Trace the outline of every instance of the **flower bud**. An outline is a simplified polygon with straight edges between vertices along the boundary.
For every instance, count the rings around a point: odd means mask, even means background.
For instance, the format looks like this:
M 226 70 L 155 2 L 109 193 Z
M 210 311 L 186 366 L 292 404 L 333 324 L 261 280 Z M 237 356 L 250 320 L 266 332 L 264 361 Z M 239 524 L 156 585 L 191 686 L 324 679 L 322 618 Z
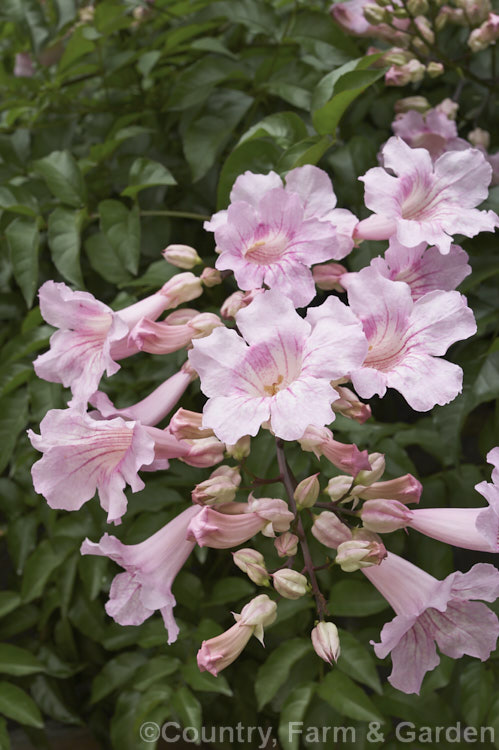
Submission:
M 210 288 L 218 285 L 222 283 L 222 277 L 221 273 L 217 269 L 210 267 L 205 267 L 200 277 L 201 281 L 206 287 Z
M 224 319 L 230 318 L 234 318 L 239 310 L 249 305 L 257 296 L 265 291 L 263 288 L 259 288 L 243 292 L 238 291 L 234 293 L 227 298 L 222 305 L 221 310 L 221 314 Z
M 294 498 L 296 502 L 298 511 L 304 508 L 309 508 L 314 505 L 318 498 L 320 490 L 320 485 L 317 478 L 319 474 L 315 474 L 301 481 L 297 486 L 294 492 Z
M 412 54 L 404 50 L 395 47 L 384 54 L 383 59 L 386 64 L 397 66 L 402 66 L 409 62 L 412 58 Z
M 429 20 L 423 16 L 418 16 L 414 21 L 415 24 L 419 31 L 421 35 L 429 44 L 433 44 L 435 40 L 435 36 Z
M 234 467 L 223 466 L 214 471 L 208 479 L 195 486 L 191 494 L 192 500 L 195 503 L 207 505 L 211 505 L 219 503 L 228 503 L 233 501 L 235 497 L 237 489 L 241 481 L 239 471 Z
M 235 466 L 222 465 L 213 471 L 210 476 L 213 477 L 221 477 L 223 476 L 229 479 L 234 485 L 238 487 L 241 483 L 241 476 L 239 467 Z
M 238 568 L 244 572 L 255 584 L 260 585 L 268 586 L 270 576 L 266 569 L 265 562 L 263 555 L 254 549 L 249 548 L 245 548 L 232 553 L 234 562 Z
M 238 622 L 242 625 L 253 626 L 260 628 L 267 627 L 275 621 L 277 614 L 277 604 L 265 594 L 261 594 L 253 599 L 247 604 L 243 608 L 240 615 L 234 615 L 237 623 Z
M 410 14 L 414 16 L 424 16 L 427 12 L 429 7 L 427 0 L 407 0 L 407 8 Z
M 400 99 L 395 104 L 395 112 L 398 114 L 402 114 L 412 110 L 414 110 L 423 114 L 432 106 L 424 96 L 414 96 Z
M 354 532 L 351 540 L 346 541 L 339 545 L 335 561 L 341 568 L 345 572 L 353 572 L 360 569 L 380 564 L 387 555 L 386 549 L 381 539 L 377 534 L 364 530 Z
M 324 511 L 315 517 L 311 531 L 314 537 L 320 542 L 331 549 L 335 549 L 341 544 L 351 539 L 352 534 L 348 526 L 340 521 L 338 517 L 335 513 L 328 511 Z
M 383 453 L 375 453 L 369 454 L 369 462 L 372 470 L 360 470 L 355 478 L 355 485 L 370 485 L 379 479 L 383 474 L 385 470 L 385 457 Z
M 344 475 L 340 475 L 330 479 L 326 488 L 326 492 L 334 503 L 336 502 L 348 494 L 353 484 L 353 480 L 351 476 Z
M 308 584 L 305 576 L 298 572 L 288 568 L 284 568 L 277 571 L 272 575 L 274 587 L 279 594 L 285 598 L 290 599 L 296 599 L 300 598 L 306 594 L 308 590 Z
M 319 289 L 327 291 L 334 290 L 340 292 L 345 291 L 341 284 L 341 276 L 347 272 L 346 268 L 340 264 L 332 262 L 317 265 L 312 268 L 312 273 L 314 282 Z
M 276 532 L 283 532 L 288 531 L 290 525 L 294 518 L 293 514 L 284 500 L 277 498 L 262 498 L 256 499 L 250 494 L 248 501 L 248 512 L 254 512 L 264 519 L 268 520 L 268 524 L 262 529 L 261 533 L 265 536 L 274 537 Z
M 487 131 L 477 127 L 468 134 L 468 139 L 471 144 L 476 147 L 481 147 L 485 149 L 488 149 L 490 145 L 490 133 Z
M 177 439 L 189 439 L 193 440 L 201 438 L 213 437 L 214 433 L 211 429 L 202 427 L 202 420 L 203 414 L 180 408 L 173 416 L 170 421 L 169 428 Z
M 430 78 L 435 78 L 443 74 L 445 71 L 443 64 L 438 62 L 432 61 L 427 65 L 426 70 Z
M 331 406 L 335 412 L 340 413 L 344 416 L 353 419 L 361 424 L 371 417 L 371 409 L 369 405 L 361 402 L 355 393 L 348 388 L 341 386 L 333 386 L 340 396 L 340 398 L 333 402 Z
M 227 455 L 233 458 L 237 461 L 240 461 L 250 455 L 251 445 L 251 438 L 249 435 L 241 437 L 234 445 L 226 445 L 226 451 Z
M 192 337 L 194 339 L 202 338 L 210 335 L 215 328 L 223 325 L 223 324 L 218 315 L 211 313 L 200 313 L 189 321 L 189 326 L 194 329 L 195 332 Z
M 389 499 L 396 500 L 402 503 L 419 503 L 422 491 L 422 485 L 412 474 L 407 474 L 391 480 L 376 482 L 370 485 L 363 487 L 359 486 L 355 488 L 357 496 L 366 500 L 377 499 Z
M 365 528 L 370 531 L 378 533 L 390 533 L 406 526 L 412 518 L 412 512 L 404 504 L 396 500 L 380 499 L 375 500 L 369 500 L 364 503 L 360 515 Z
M 224 459 L 225 445 L 214 436 L 189 441 L 192 446 L 188 455 L 180 459 L 188 465 L 200 468 L 206 468 L 215 465 Z
M 190 272 L 187 272 L 174 275 L 161 289 L 161 293 L 169 298 L 169 307 L 176 307 L 183 303 L 187 302 L 201 296 L 203 289 L 200 279 Z
M 312 644 L 317 655 L 326 662 L 331 665 L 338 660 L 340 653 L 340 642 L 337 628 L 334 623 L 322 621 L 317 624 L 311 633 Z
M 179 268 L 187 270 L 191 270 L 197 265 L 202 263 L 202 261 L 195 249 L 189 246 L 180 244 L 172 244 L 165 248 L 162 252 L 164 259 L 171 264 Z
M 391 13 L 393 17 L 397 18 L 398 19 L 404 19 L 408 18 L 408 14 L 405 8 L 399 7 L 393 9 Z
M 372 3 L 367 3 L 363 8 L 363 14 L 365 19 L 371 24 L 376 25 L 384 22 L 388 20 L 389 15 L 385 9 L 376 4 Z
M 455 120 L 456 118 L 459 107 L 458 103 L 449 98 L 446 98 L 435 107 L 435 110 L 445 115 L 449 120 Z
M 289 557 L 294 556 L 297 552 L 299 539 L 296 535 L 290 532 L 285 532 L 275 539 L 274 544 L 279 557 Z

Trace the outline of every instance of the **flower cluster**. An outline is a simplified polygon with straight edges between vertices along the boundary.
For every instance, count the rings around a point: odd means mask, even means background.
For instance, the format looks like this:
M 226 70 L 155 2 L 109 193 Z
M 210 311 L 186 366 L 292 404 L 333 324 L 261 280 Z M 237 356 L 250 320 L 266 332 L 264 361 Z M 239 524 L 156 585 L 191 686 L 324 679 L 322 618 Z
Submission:
M 329 614 L 316 570 L 329 567 L 348 573 L 359 570 L 381 592 L 396 613 L 373 646 L 378 657 L 393 656 L 392 684 L 404 692 L 418 692 L 424 675 L 440 661 L 435 648 L 456 659 L 465 653 L 486 660 L 499 636 L 499 620 L 480 600 L 492 603 L 499 595 L 499 572 L 491 564 L 477 564 L 468 573 L 454 572 L 442 582 L 387 549 L 383 536 L 404 528 L 455 546 L 494 553 L 499 551 L 499 447 L 487 455 L 494 467 L 492 483 L 482 482 L 476 488 L 489 504 L 484 508 L 412 508 L 420 502 L 423 487 L 412 474 L 384 479 L 385 456 L 336 439 L 329 428 L 338 414 L 361 425 L 370 419 L 369 399 L 395 389 L 415 411 L 425 412 L 454 400 L 462 390 L 461 367 L 444 358 L 450 346 L 476 333 L 474 314 L 456 288 L 471 271 L 465 251 L 453 241 L 456 234 L 472 237 L 499 225 L 496 214 L 478 208 L 487 195 L 493 171 L 483 145 L 461 140 L 444 104 L 441 108 L 405 109 L 394 122 L 395 135 L 382 148 L 381 163 L 362 176 L 370 217 L 361 221 L 348 210 L 338 208 L 329 175 L 315 166 L 296 167 L 285 175 L 244 173 L 234 183 L 228 208 L 215 214 L 204 227 L 214 234 L 218 256 L 215 268 L 204 268 L 198 277 L 191 271 L 202 262 L 195 249 L 179 243 L 164 249 L 165 261 L 182 269 L 156 293 L 124 309 L 114 310 L 88 294 L 49 280 L 39 289 L 41 316 L 56 328 L 47 351 L 34 362 L 38 376 L 72 390 L 67 409 L 51 410 L 40 423 L 40 434 L 28 432 L 33 446 L 44 455 L 32 467 L 34 487 L 54 509 L 77 510 L 97 493 L 110 522 L 118 524 L 127 510 L 126 485 L 135 493 L 145 487 L 139 472 L 168 471 L 170 459 L 213 470 L 210 476 L 192 488 L 191 502 L 150 537 L 130 546 L 105 532 L 99 542 L 83 541 L 81 553 L 109 557 L 123 569 L 112 581 L 105 611 L 121 625 L 138 625 L 159 609 L 171 644 L 178 636 L 172 583 L 196 546 L 231 550 L 234 565 L 265 591 L 246 604 L 229 630 L 200 644 L 198 666 L 216 675 L 236 659 L 254 634 L 263 644 L 263 630 L 274 622 L 281 600 L 313 596 L 318 615 L 310 636 L 317 655 L 332 666 L 340 655 L 339 633 Z M 137 403 L 118 408 L 100 387 L 103 375 L 113 376 L 127 357 L 185 352 L 181 368 Z M 351 0 L 334 6 L 335 19 L 359 33 L 403 42 L 412 19 L 399 12 L 403 6 L 371 5 Z M 274 436 L 279 476 L 273 481 L 254 476 L 246 466 L 253 440 L 262 430 Z M 355 273 L 339 264 L 365 238 L 387 241 L 386 253 Z M 223 282 L 234 284 L 218 315 L 182 306 Z M 298 480 L 287 462 L 285 443 L 294 441 L 298 450 L 316 455 L 318 471 Z M 202 413 L 176 407 L 192 380 L 198 378 L 205 401 Z M 323 547 L 323 560 L 312 559 L 307 529 Z M 282 489 L 263 495 L 261 486 L 281 483 Z M 257 534 L 267 554 L 248 545 Z M 328 469 L 325 483 L 318 460 Z M 322 489 L 328 502 L 318 502 Z M 386 23 L 391 13 L 398 23 Z

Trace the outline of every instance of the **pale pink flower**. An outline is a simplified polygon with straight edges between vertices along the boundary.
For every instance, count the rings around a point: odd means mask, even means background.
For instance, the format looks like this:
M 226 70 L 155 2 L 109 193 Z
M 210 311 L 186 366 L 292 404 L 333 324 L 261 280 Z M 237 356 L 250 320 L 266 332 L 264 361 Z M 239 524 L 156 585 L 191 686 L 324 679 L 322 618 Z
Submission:
M 467 338 L 477 332 L 474 317 L 463 296 L 454 291 L 438 291 L 430 292 L 414 302 L 408 284 L 386 279 L 370 266 L 345 278 L 351 309 L 361 319 L 369 345 L 369 350 L 362 367 L 351 373 L 352 384 L 361 397 L 369 398 L 376 394 L 383 397 L 388 386 L 398 390 L 414 410 L 427 411 L 437 404 L 443 405 L 454 399 L 462 390 L 462 369 L 456 365 L 440 358 L 454 342 Z
M 442 653 L 456 659 L 466 654 L 486 661 L 495 647 L 499 632 L 499 622 L 496 616 L 487 606 L 474 600 L 480 599 L 490 602 L 495 601 L 499 595 L 499 571 L 491 564 L 477 564 L 466 573 L 454 572 L 441 581 L 428 574 L 413 564 L 390 552 L 378 567 L 363 568 L 362 572 L 387 600 L 396 613 L 396 617 L 382 628 L 380 642 L 373 644 L 377 657 L 384 658 L 391 652 L 393 668 L 389 680 L 394 687 L 406 693 L 418 693 L 425 673 L 434 669 L 440 660 L 435 648 L 437 644 Z
M 492 480 L 494 484 L 499 484 L 499 447 L 496 447 L 489 451 L 486 458 L 488 463 L 493 464 L 492 476 Z
M 120 409 L 116 408 L 105 392 L 97 391 L 90 399 L 90 403 L 106 418 L 119 416 L 131 420 L 138 420 L 141 424 L 153 426 L 159 423 L 171 410 L 178 402 L 193 378 L 190 368 L 183 368 L 165 381 L 150 394 L 139 402 L 130 406 Z
M 411 148 L 425 148 L 434 160 L 446 151 L 465 148 L 469 148 L 469 144 L 458 136 L 457 126 L 454 120 L 448 118 L 445 113 L 437 109 L 431 109 L 425 113 L 411 110 L 397 116 L 392 124 L 393 133 L 403 139 Z
M 315 166 L 307 165 L 288 172 L 284 188 L 280 177 L 274 172 L 264 175 L 246 172 L 238 177 L 231 192 L 229 209 L 216 213 L 204 226 L 207 230 L 214 231 L 219 255 L 216 262 L 216 269 L 233 271 L 239 287 L 244 290 L 251 290 L 265 285 L 278 290 L 290 298 L 298 308 L 308 304 L 315 295 L 315 287 L 310 269 L 312 264 L 345 257 L 353 247 L 352 233 L 358 220 L 348 211 L 336 208 L 336 198 L 328 175 Z
M 447 254 L 450 249 L 452 236 L 459 233 L 472 238 L 482 231 L 493 231 L 499 224 L 499 218 L 493 211 L 480 211 L 476 208 L 487 196 L 492 170 L 481 152 L 476 149 L 445 152 L 433 163 L 430 155 L 426 149 L 412 149 L 400 137 L 389 138 L 382 151 L 384 166 L 371 169 L 361 178 L 365 185 L 365 203 L 375 214 L 356 225 L 355 236 L 361 239 L 389 239 L 395 235 L 402 245 L 409 247 L 425 242 L 437 246 L 442 253 Z
M 260 295 L 248 306 L 237 313 L 236 321 L 243 338 L 233 330 L 217 327 L 210 336 L 193 342 L 193 349 L 189 354 L 189 362 L 200 375 L 202 391 L 208 398 L 203 417 L 203 426 L 211 427 L 220 440 L 232 445 L 245 435 L 256 435 L 261 424 L 268 421 L 275 435 L 286 440 L 294 440 L 301 437 L 309 424 L 321 426 L 330 423 L 334 417 L 330 404 L 339 397 L 329 381 L 341 378 L 360 365 L 367 351 L 367 344 L 358 321 L 348 308 L 332 296 L 321 306 L 309 309 L 305 320 L 299 316 L 288 298 L 273 290 Z
M 410 24 L 409 19 L 401 19 L 393 18 L 392 23 L 395 29 L 385 23 L 373 24 L 369 23 L 364 15 L 364 8 L 368 5 L 373 5 L 372 0 L 347 0 L 344 2 L 338 2 L 333 4 L 330 8 L 330 12 L 336 22 L 343 29 L 350 34 L 357 36 L 378 38 L 395 43 L 403 44 L 408 35 L 404 33 Z M 389 8 L 390 9 L 401 4 L 395 0 Z
M 360 401 L 356 394 L 348 388 L 340 385 L 334 385 L 335 389 L 338 393 L 340 397 L 337 401 L 333 402 L 332 407 L 335 412 L 354 420 L 362 424 L 370 418 L 372 414 L 370 406 Z
M 243 607 L 241 614 L 233 614 L 237 623 L 220 635 L 203 642 L 197 656 L 197 661 L 200 671 L 208 671 L 215 676 L 233 662 L 241 653 L 253 634 L 263 645 L 263 628 L 272 624 L 276 618 L 277 605 L 267 595 L 263 594 L 256 597 Z
M 356 476 L 361 470 L 370 470 L 371 466 L 366 449 L 361 452 L 355 444 L 345 444 L 335 440 L 330 430 L 324 427 L 320 427 L 308 426 L 305 432 L 299 440 L 301 446 L 303 450 L 313 452 L 317 458 L 324 456 L 339 469 L 348 473 L 352 476 Z
M 34 447 L 45 455 L 32 466 L 32 476 L 35 490 L 44 496 L 50 506 L 55 509 L 77 510 L 98 491 L 101 505 L 108 513 L 108 522 L 119 522 L 127 507 L 127 501 L 123 490 L 127 483 L 134 493 L 144 488 L 144 483 L 137 474 L 140 469 L 152 464 L 155 457 L 164 458 L 186 455 L 190 448 L 170 436 L 167 441 L 161 440 L 162 431 L 142 426 L 138 421 L 126 421 L 119 417 L 109 420 L 98 420 L 73 408 L 64 410 L 50 410 L 40 424 L 40 436 L 28 429 L 28 435 Z M 163 450 L 158 456 L 156 436 Z
M 449 291 L 456 289 L 466 276 L 471 273 L 471 268 L 468 262 L 468 255 L 460 246 L 452 244 L 448 255 L 442 255 L 436 247 L 428 247 L 425 242 L 410 248 L 401 245 L 396 238 L 392 238 L 383 258 L 378 256 L 372 260 L 370 265 L 385 277 L 394 281 L 403 281 L 409 285 L 413 299 L 417 300 L 425 294 L 436 290 Z M 347 277 L 342 277 L 343 282 Z
M 152 615 L 156 610 L 160 610 L 168 635 L 168 644 L 176 641 L 179 630 L 173 615 L 173 609 L 176 603 L 171 590 L 174 579 L 196 544 L 186 539 L 186 533 L 189 522 L 200 512 L 200 506 L 191 506 L 181 513 L 150 537 L 138 544 L 130 545 L 124 544 L 115 537 L 105 534 L 97 544 L 85 539 L 81 547 L 81 553 L 108 557 L 126 570 L 113 579 L 110 590 L 109 600 L 106 605 L 106 611 L 119 625 L 139 625 Z
M 267 536 L 273 537 L 276 531 L 281 532 L 287 531 L 294 517 L 284 500 L 269 498 L 263 498 L 258 500 L 253 499 L 248 503 L 228 503 L 217 505 L 216 509 L 208 506 L 203 506 L 201 511 L 188 526 L 187 538 L 193 540 L 201 547 L 205 546 L 217 549 L 228 549 L 244 543 L 260 532 Z
M 145 318 L 141 319 L 134 327 L 130 333 L 128 341 L 133 343 L 139 350 L 154 354 L 165 354 L 174 352 L 190 345 L 192 339 L 209 335 L 214 328 L 223 324 L 218 316 L 212 313 L 199 313 L 198 311 L 184 308 L 171 313 L 165 320 L 158 322 Z
M 34 76 L 35 72 L 32 56 L 29 52 L 20 52 L 22 53 L 17 53 L 15 57 L 13 75 L 16 77 L 21 77 L 30 78 Z
M 434 508 L 407 510 L 409 516 L 406 525 L 430 537 L 451 545 L 467 549 L 495 553 L 499 553 L 499 488 L 485 482 L 475 487 L 489 502 L 489 508 Z
M 178 282 L 181 276 L 197 277 L 187 273 L 178 275 L 164 285 L 160 291 L 118 312 L 113 312 L 108 306 L 94 298 L 90 293 L 71 290 L 66 284 L 47 281 L 39 290 L 40 308 L 43 318 L 50 324 L 60 329 L 51 336 L 49 351 L 37 357 L 34 363 L 35 371 L 39 377 L 71 388 L 73 395 L 71 405 L 83 409 L 88 399 L 96 391 L 104 371 L 109 377 L 121 369 L 115 360 L 128 356 L 138 351 L 137 347 L 128 343 L 128 332 L 144 317 L 155 319 L 167 308 L 183 301 L 181 292 L 186 293 L 187 282 Z

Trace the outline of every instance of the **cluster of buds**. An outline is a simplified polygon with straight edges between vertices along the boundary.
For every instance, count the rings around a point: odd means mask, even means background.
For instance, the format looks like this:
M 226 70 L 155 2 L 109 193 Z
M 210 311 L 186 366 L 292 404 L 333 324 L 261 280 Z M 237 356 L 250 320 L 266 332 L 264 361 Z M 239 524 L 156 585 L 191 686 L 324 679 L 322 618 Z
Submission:
M 468 45 L 473 52 L 480 52 L 496 42 L 499 38 L 499 15 L 491 12 L 488 16 L 487 20 L 483 22 L 480 26 L 472 31 L 468 39 Z

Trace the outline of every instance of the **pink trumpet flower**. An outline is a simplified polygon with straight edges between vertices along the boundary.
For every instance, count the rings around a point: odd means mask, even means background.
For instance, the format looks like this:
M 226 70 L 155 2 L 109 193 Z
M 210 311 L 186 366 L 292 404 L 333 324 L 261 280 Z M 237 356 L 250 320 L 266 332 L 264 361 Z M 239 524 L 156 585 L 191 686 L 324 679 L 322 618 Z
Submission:
M 85 539 L 81 547 L 81 553 L 108 557 L 126 570 L 114 577 L 110 590 L 109 600 L 106 605 L 106 611 L 119 625 L 139 625 L 152 615 L 156 610 L 160 611 L 167 631 L 169 644 L 176 641 L 179 630 L 172 613 L 176 602 L 171 590 L 174 579 L 196 544 L 186 539 L 186 531 L 189 523 L 200 511 L 200 506 L 191 506 L 177 516 L 149 538 L 138 544 L 126 545 L 113 536 L 105 534 L 97 544 Z
M 454 342 L 468 338 L 477 331 L 472 310 L 467 307 L 465 298 L 456 291 L 432 291 L 414 302 L 407 284 L 386 279 L 369 266 L 345 279 L 351 309 L 361 320 L 369 345 L 369 350 L 361 368 L 351 372 L 352 383 L 361 397 L 369 398 L 376 394 L 383 397 L 388 386 L 398 390 L 414 410 L 427 411 L 437 404 L 444 405 L 454 399 L 462 390 L 462 369 L 456 365 L 440 358 Z
M 39 436 L 28 429 L 28 435 L 33 446 L 45 455 L 32 466 L 32 476 L 35 490 L 44 496 L 50 506 L 55 509 L 77 510 L 98 491 L 101 505 L 108 513 L 108 522 L 119 523 L 128 506 L 123 489 L 127 483 L 134 493 L 144 488 L 144 483 L 137 474 L 140 469 L 152 464 L 155 458 L 168 458 L 186 455 L 190 447 L 170 436 L 165 440 L 160 430 L 143 426 L 137 421 L 126 421 L 120 417 L 109 420 L 98 420 L 73 408 L 64 410 L 50 410 L 41 422 Z
M 471 238 L 483 231 L 494 231 L 499 224 L 499 218 L 493 211 L 479 211 L 476 207 L 487 197 L 492 175 L 492 169 L 481 152 L 476 149 L 445 152 L 433 163 L 429 152 L 425 149 L 413 149 L 398 137 L 391 137 L 382 150 L 384 167 L 371 168 L 361 179 L 365 185 L 365 203 L 375 214 L 356 225 L 355 236 L 359 239 L 389 239 L 395 236 L 402 245 L 410 247 L 426 242 L 437 247 L 441 253 L 446 254 L 450 251 L 452 236 L 458 233 Z
M 317 458 L 321 456 L 325 457 L 338 468 L 346 472 L 352 476 L 356 476 L 361 470 L 365 470 L 369 471 L 371 467 L 369 460 L 367 451 L 360 451 L 355 444 L 344 444 L 334 440 L 333 436 L 330 430 L 326 428 L 317 428 L 309 425 L 299 441 L 303 450 L 314 452 Z
M 223 327 L 216 328 L 210 336 L 193 342 L 193 349 L 189 353 L 189 361 L 200 376 L 202 390 L 208 398 L 203 415 L 203 427 L 210 427 L 220 440 L 231 445 L 245 435 L 256 435 L 261 424 L 270 420 L 271 431 L 285 440 L 294 440 L 301 437 L 310 423 L 319 426 L 330 423 L 335 417 L 330 404 L 340 396 L 331 385 L 331 381 L 343 377 L 361 364 L 366 353 L 367 344 L 358 320 L 338 299 L 331 297 L 321 306 L 309 309 L 305 320 L 296 313 L 291 301 L 275 290 L 259 295 L 249 306 L 237 312 L 236 321 L 241 334 Z
M 231 203 L 228 209 L 217 213 L 204 226 L 209 231 L 213 231 L 220 254 L 216 262 L 217 270 L 233 270 L 239 287 L 244 290 L 251 290 L 265 285 L 288 296 L 298 308 L 308 304 L 315 295 L 315 286 L 310 268 L 312 264 L 345 257 L 353 247 L 352 233 L 358 220 L 348 211 L 336 208 L 336 198 L 328 175 L 315 166 L 308 165 L 291 170 L 288 174 L 284 188 L 281 178 L 274 172 L 265 175 L 246 172 L 237 178 L 230 195 Z
M 215 327 L 223 325 L 219 317 L 212 313 L 199 313 L 195 310 L 187 309 L 181 309 L 171 314 L 163 321 L 158 322 L 144 318 L 133 328 L 128 338 L 139 350 L 154 354 L 165 354 L 174 352 L 188 346 L 193 338 L 200 338 L 210 334 Z
M 441 582 L 411 563 L 389 552 L 379 566 L 361 569 L 363 573 L 385 598 L 396 612 L 396 617 L 382 628 L 380 642 L 373 644 L 377 657 L 384 658 L 391 652 L 393 668 L 389 680 L 394 687 L 406 693 L 418 693 L 425 673 L 434 669 L 440 660 L 436 650 L 436 644 L 442 653 L 456 659 L 466 654 L 486 661 L 495 647 L 499 632 L 499 622 L 495 614 L 484 604 L 473 600 L 495 601 L 499 595 L 499 571 L 491 564 L 475 564 L 468 573 L 454 572 Z

